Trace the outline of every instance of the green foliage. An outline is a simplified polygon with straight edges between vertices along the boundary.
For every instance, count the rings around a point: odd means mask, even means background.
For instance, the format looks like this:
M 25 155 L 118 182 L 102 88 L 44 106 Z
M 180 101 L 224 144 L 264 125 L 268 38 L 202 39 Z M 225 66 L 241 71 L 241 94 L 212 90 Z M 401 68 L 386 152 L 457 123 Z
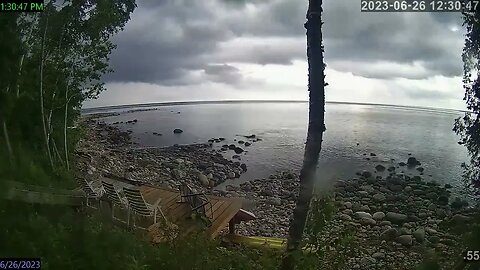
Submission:
M 420 265 L 415 269 L 419 270 L 439 270 L 441 269 L 439 263 L 435 261 L 429 261 L 431 260 L 427 261 L 426 261 Z
M 163 245 L 154 246 L 132 234 L 125 231 L 101 222 L 94 216 L 89 216 L 64 207 L 35 207 L 29 205 L 9 204 L 3 205 L 0 211 L 0 236 L 3 242 L 0 246 L 0 257 L 12 256 L 41 257 L 43 264 L 42 269 L 180 269 L 184 270 L 197 269 L 275 269 L 280 256 L 273 252 L 239 247 L 227 249 L 221 246 L 220 242 L 210 240 L 198 235 L 178 240 L 173 246 Z
M 465 99 L 468 111 L 463 117 L 456 119 L 454 127 L 454 131 L 461 136 L 460 144 L 466 147 L 470 155 L 470 164 L 463 164 L 464 172 L 464 177 L 467 181 L 470 187 L 474 187 L 480 196 L 480 19 L 480 11 L 478 8 L 476 11 L 464 13 L 464 24 L 467 28 L 467 32 L 462 56 L 464 64 L 464 71 L 463 80 L 465 92 L 464 101 Z
M 344 266 L 347 258 L 354 252 L 353 237 L 355 231 L 353 227 L 348 227 L 342 231 L 334 231 L 328 230 L 334 215 L 338 210 L 335 206 L 333 196 L 331 195 L 322 195 L 313 197 L 310 205 L 310 209 L 304 234 L 303 246 L 309 251 L 307 254 L 301 253 L 297 253 L 298 262 L 297 269 L 316 269 L 320 266 L 326 269 L 339 269 Z
M 67 167 L 73 147 L 71 128 L 79 115 L 81 103 L 88 98 L 96 98 L 104 88 L 104 84 L 101 80 L 102 75 L 110 71 L 108 64 L 109 55 L 114 47 L 110 37 L 123 28 L 135 6 L 135 0 L 117 0 L 95 1 L 90 0 L 72 1 L 48 1 L 44 13 L 8 14 L 0 17 L 0 38 L 2 39 L 0 61 L 0 122 L 2 130 L 0 137 L 2 155 L 8 154 L 10 159 L 16 159 L 22 149 L 28 149 L 37 154 L 39 166 L 47 156 L 47 165 L 53 168 Z

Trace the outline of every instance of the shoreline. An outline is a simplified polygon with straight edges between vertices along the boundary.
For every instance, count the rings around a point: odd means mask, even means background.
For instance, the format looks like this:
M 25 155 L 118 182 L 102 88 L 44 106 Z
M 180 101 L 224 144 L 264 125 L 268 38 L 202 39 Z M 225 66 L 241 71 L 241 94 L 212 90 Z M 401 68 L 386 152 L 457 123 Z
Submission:
M 459 237 L 448 232 L 441 224 L 449 222 L 466 222 L 473 212 L 462 200 L 452 201 L 448 185 L 442 186 L 432 181 L 426 183 L 420 175 L 412 177 L 395 172 L 395 168 L 382 168 L 377 166 L 375 170 L 358 172 L 356 177 L 343 181 L 337 181 L 331 191 L 336 209 L 333 219 L 322 233 L 322 238 L 329 239 L 351 229 L 355 229 L 354 242 L 358 244 L 357 254 L 348 260 L 349 269 L 386 269 L 386 265 L 394 269 L 410 269 L 420 262 L 424 255 L 436 252 L 442 254 L 441 259 L 448 263 L 450 256 L 457 256 L 461 248 Z M 163 187 L 174 188 L 181 183 L 187 183 L 208 194 L 226 197 L 239 197 L 245 199 L 244 208 L 257 216 L 256 220 L 237 225 L 237 234 L 273 237 L 285 237 L 288 233 L 289 219 L 293 211 L 298 193 L 299 179 L 296 173 L 287 171 L 272 175 L 267 178 L 250 180 L 237 186 L 227 184 L 224 190 L 219 190 L 214 187 L 228 180 L 237 178 L 249 168 L 239 162 L 224 158 L 221 150 L 215 149 L 212 144 L 222 144 L 221 138 L 217 138 L 203 144 L 173 146 L 160 148 L 134 149 L 128 132 L 122 132 L 116 127 L 104 123 L 94 117 L 88 116 L 82 120 L 86 125 L 86 136 L 79 143 L 77 153 L 79 170 L 93 176 L 106 173 L 142 181 L 148 184 Z M 388 171 L 388 176 L 384 177 L 380 175 Z M 235 151 L 233 148 L 224 150 Z

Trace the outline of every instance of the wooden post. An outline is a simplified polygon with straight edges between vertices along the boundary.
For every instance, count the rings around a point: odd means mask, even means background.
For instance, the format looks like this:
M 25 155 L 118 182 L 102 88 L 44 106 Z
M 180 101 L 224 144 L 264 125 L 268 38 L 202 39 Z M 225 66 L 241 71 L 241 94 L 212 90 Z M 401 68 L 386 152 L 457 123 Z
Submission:
M 229 221 L 229 234 L 234 235 L 235 233 L 235 223 L 233 221 L 233 219 Z

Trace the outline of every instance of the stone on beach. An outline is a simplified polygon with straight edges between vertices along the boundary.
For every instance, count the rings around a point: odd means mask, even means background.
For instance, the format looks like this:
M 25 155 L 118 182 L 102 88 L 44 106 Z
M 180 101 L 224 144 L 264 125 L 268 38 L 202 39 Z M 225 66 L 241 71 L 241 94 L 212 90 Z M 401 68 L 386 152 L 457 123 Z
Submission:
M 361 219 L 362 218 L 368 218 L 372 219 L 372 215 L 369 213 L 361 211 L 357 211 L 359 212 L 355 212 L 355 216 Z
M 395 224 L 401 224 L 407 221 L 407 215 L 393 212 L 388 212 L 386 215 L 386 219 L 390 221 Z
M 398 237 L 397 241 L 401 244 L 407 246 L 411 246 L 413 242 L 413 239 L 411 235 L 402 235 Z
M 201 173 L 198 174 L 198 179 L 202 186 L 203 185 L 205 187 L 209 186 L 210 184 L 208 177 Z

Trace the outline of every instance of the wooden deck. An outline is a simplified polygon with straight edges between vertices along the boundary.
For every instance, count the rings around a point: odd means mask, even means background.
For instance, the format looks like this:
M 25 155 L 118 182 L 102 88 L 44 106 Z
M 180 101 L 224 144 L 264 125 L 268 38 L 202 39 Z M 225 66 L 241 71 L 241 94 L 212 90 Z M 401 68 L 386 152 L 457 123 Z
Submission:
M 190 206 L 186 203 L 179 203 L 180 199 L 180 192 L 172 190 L 161 188 L 146 186 L 141 186 L 140 189 L 146 201 L 150 203 L 153 203 L 161 197 L 161 207 L 168 220 L 180 224 L 188 224 L 188 220 L 191 215 L 191 211 Z M 212 223 L 210 227 L 206 228 L 208 234 L 214 239 L 220 232 L 223 229 L 227 226 L 229 222 L 238 212 L 242 206 L 242 201 L 237 199 L 225 198 L 207 195 L 212 205 L 213 218 L 211 221 Z M 187 225 L 186 231 L 187 233 L 196 229 L 193 225 L 189 226 Z M 209 208 L 207 211 L 207 217 L 211 214 Z

